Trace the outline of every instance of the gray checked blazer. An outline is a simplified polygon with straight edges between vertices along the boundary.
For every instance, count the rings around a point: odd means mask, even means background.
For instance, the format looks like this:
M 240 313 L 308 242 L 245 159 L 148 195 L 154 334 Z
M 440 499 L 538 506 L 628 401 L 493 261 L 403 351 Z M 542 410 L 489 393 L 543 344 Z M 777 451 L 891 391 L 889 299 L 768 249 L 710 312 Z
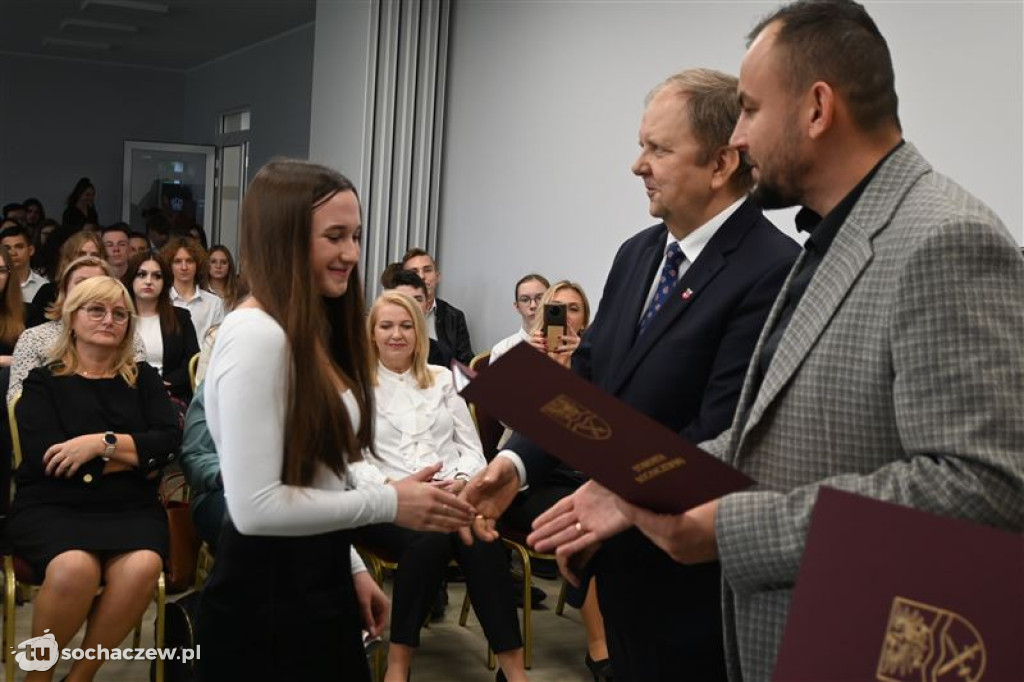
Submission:
M 758 480 L 757 488 L 722 498 L 715 526 L 723 575 L 724 624 L 730 680 L 747 682 L 771 679 L 817 490 L 823 485 L 1015 531 L 1024 529 L 1024 258 L 1003 224 L 988 208 L 950 180 L 934 172 L 913 146 L 905 143 L 879 169 L 836 236 L 792 316 L 756 396 L 749 371 L 736 414 L 748 416 L 705 447 Z M 768 319 L 754 358 L 779 315 L 781 293 Z

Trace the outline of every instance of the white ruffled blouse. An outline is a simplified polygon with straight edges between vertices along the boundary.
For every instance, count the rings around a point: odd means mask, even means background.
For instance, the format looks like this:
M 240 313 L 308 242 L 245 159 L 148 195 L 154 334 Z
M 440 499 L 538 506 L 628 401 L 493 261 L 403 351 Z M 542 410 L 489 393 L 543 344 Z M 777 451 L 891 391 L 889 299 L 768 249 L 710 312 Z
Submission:
M 441 366 L 428 366 L 435 379 L 433 387 L 420 389 L 412 372 L 396 373 L 379 364 L 375 401 L 376 408 L 375 437 L 376 456 L 365 452 L 365 459 L 374 471 L 361 471 L 362 467 L 352 467 L 356 478 L 378 482 L 403 478 L 439 461 L 444 465 L 435 478 L 451 479 L 460 474 L 471 476 L 486 466 L 481 443 L 466 403 L 455 391 L 451 371 Z

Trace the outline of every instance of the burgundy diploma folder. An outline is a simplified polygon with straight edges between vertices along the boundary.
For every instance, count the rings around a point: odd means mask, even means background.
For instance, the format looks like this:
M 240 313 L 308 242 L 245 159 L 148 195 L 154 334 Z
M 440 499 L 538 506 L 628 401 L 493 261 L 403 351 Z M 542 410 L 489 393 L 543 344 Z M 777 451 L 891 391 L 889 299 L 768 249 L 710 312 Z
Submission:
M 823 487 L 816 503 L 773 679 L 782 682 L 863 680 L 885 682 L 1018 682 L 1024 679 L 1024 536 Z
M 670 430 L 564 368 L 526 344 L 519 344 L 486 369 L 474 374 L 463 366 L 455 366 L 456 386 L 469 381 L 460 391 L 463 397 L 476 404 L 553 455 L 634 504 L 660 513 L 680 513 L 700 504 L 751 485 L 753 480 L 702 450 Z

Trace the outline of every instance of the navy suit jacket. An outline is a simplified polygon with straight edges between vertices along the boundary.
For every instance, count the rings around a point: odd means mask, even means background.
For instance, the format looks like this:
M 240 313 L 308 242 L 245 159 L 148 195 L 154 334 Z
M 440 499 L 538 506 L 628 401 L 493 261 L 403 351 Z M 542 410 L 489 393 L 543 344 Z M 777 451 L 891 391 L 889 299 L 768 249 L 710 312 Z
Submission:
M 750 359 L 772 304 L 798 254 L 799 246 L 775 227 L 750 200 L 745 201 L 720 228 L 677 283 L 664 306 L 639 337 L 636 328 L 666 245 L 667 227 L 662 223 L 639 232 L 620 247 L 607 279 L 597 315 L 573 357 L 573 370 L 643 413 L 698 444 L 729 428 Z M 506 446 L 524 459 L 529 484 L 542 482 L 559 462 L 517 433 Z

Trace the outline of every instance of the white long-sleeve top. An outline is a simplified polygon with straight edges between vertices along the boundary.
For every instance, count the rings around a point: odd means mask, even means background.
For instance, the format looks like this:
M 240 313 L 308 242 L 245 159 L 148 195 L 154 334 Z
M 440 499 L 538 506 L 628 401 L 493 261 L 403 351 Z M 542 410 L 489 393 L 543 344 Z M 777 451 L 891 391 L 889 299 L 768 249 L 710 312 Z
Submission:
M 395 520 L 398 498 L 392 485 L 361 485 L 357 487 L 324 467 L 309 487 L 285 485 L 281 480 L 287 395 L 286 382 L 290 362 L 285 332 L 266 312 L 248 307 L 231 313 L 221 325 L 205 381 L 206 409 L 209 428 L 220 457 L 227 506 L 236 527 L 242 534 L 288 536 L 309 535 Z M 352 423 L 358 423 L 358 408 L 349 390 L 342 395 Z M 353 573 L 363 567 L 353 552 Z
M 421 389 L 411 371 L 397 374 L 378 364 L 378 384 L 375 394 L 376 411 L 375 430 L 376 456 L 364 452 L 364 460 L 373 467 L 354 467 L 353 472 L 358 479 L 379 482 L 403 478 L 440 461 L 443 466 L 436 478 L 449 480 L 459 474 L 471 476 L 486 466 L 481 443 L 467 405 L 455 390 L 450 370 L 439 366 L 428 366 L 435 379 L 433 386 Z

